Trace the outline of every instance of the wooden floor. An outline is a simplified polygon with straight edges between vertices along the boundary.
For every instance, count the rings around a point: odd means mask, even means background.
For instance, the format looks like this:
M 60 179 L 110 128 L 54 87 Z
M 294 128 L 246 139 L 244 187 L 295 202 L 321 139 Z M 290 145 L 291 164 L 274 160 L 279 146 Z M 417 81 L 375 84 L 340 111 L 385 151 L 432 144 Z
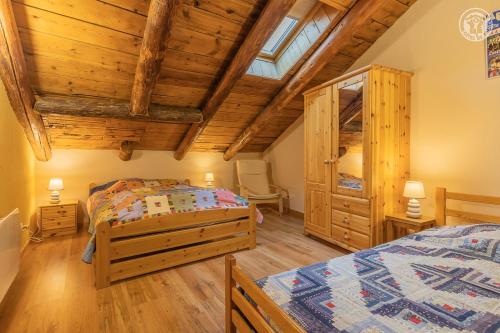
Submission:
M 79 260 L 89 236 L 82 230 L 78 235 L 51 239 L 39 244 L 30 244 L 24 252 L 21 271 L 0 307 L 0 332 L 72 332 L 218 332 L 224 332 L 224 258 L 220 257 L 151 274 L 117 283 L 106 289 L 95 291 L 92 267 Z M 265 215 L 265 223 L 257 228 L 257 249 L 239 252 L 235 255 L 241 267 L 255 279 L 344 254 L 341 250 L 304 236 L 302 220 L 289 216 L 280 217 L 271 212 Z

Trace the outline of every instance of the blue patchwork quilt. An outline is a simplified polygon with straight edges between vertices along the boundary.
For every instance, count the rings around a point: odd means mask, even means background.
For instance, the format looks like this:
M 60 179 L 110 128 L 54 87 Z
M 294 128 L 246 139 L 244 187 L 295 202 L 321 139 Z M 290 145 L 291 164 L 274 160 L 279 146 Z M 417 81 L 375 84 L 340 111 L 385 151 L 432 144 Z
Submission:
M 261 279 L 257 281 L 259 287 L 308 332 L 395 332 L 500 332 L 500 225 L 481 224 L 470 226 L 434 228 L 377 247 Z

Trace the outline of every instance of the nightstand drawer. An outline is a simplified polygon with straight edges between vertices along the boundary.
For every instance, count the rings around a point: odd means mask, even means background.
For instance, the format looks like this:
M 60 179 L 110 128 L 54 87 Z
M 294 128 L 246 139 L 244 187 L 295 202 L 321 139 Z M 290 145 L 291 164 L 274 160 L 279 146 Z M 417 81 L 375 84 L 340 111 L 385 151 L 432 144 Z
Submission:
M 64 228 L 75 227 L 76 223 L 75 217 L 73 216 L 69 216 L 71 217 L 48 218 L 46 217 L 42 219 L 42 225 L 44 230 L 55 229 Z
M 345 196 L 333 194 L 332 197 L 332 207 L 333 209 L 368 217 L 370 216 L 370 209 L 369 200 L 364 199 Z
M 45 207 L 41 208 L 42 218 L 42 219 L 49 218 L 54 218 L 75 217 L 76 215 L 76 206 L 74 205 L 59 205 L 57 206 Z
M 361 216 L 336 210 L 332 210 L 332 220 L 333 224 L 341 227 L 359 232 L 369 236 L 370 233 L 370 222 L 369 218 Z
M 332 225 L 332 238 L 336 241 L 348 245 L 349 247 L 353 247 L 357 249 L 365 249 L 370 247 L 370 242 L 368 236 L 351 230 L 347 229 L 334 225 Z

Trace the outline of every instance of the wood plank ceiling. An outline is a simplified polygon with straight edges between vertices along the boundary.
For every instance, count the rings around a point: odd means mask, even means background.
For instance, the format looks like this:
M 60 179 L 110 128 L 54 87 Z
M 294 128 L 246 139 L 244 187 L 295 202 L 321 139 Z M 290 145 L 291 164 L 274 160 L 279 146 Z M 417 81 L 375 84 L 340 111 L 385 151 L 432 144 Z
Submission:
M 129 103 L 148 14 L 149 0 L 13 0 L 12 5 L 25 57 L 31 85 L 35 93 L 40 96 L 61 95 L 119 100 L 118 103 Z M 175 107 L 203 109 L 204 103 L 211 97 L 220 79 L 266 5 L 266 0 L 179 0 L 171 28 L 166 50 L 157 81 L 151 96 L 151 103 Z M 258 76 L 246 75 L 239 79 L 191 147 L 191 151 L 212 151 L 225 152 L 287 83 L 351 8 L 357 5 L 357 0 L 330 0 L 336 4 L 335 8 L 327 5 L 306 23 L 304 34 L 318 34 L 318 25 L 330 25 L 328 31 L 281 80 L 266 79 Z M 191 124 L 162 122 L 140 119 L 118 119 L 102 117 L 78 117 L 70 115 L 56 115 L 49 112 L 42 114 L 51 148 L 103 149 L 119 149 L 123 142 L 130 142 L 133 149 L 176 150 Z M 340 75 L 417 0 L 383 0 L 384 4 L 356 30 L 351 39 L 308 84 L 306 88 Z M 272 115 L 266 125 L 240 150 L 244 152 L 262 152 L 303 113 L 303 100 L 300 93 L 282 109 Z

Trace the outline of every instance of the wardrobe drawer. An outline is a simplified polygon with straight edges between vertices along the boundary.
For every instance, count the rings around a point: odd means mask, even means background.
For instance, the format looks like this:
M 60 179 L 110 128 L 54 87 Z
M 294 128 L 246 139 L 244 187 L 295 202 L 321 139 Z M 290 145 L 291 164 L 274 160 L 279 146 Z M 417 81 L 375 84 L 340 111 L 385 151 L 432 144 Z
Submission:
M 332 223 L 336 225 L 368 235 L 370 234 L 370 219 L 362 216 L 344 212 L 336 210 L 332 210 Z
M 370 216 L 370 209 L 369 200 L 365 199 L 344 196 L 336 194 L 332 194 L 332 207 L 333 209 L 368 217 Z
M 334 225 L 332 225 L 332 238 L 336 241 L 340 243 L 346 244 L 347 246 L 352 247 L 358 249 L 364 249 L 369 248 L 369 238 L 368 236 L 348 229 Z

